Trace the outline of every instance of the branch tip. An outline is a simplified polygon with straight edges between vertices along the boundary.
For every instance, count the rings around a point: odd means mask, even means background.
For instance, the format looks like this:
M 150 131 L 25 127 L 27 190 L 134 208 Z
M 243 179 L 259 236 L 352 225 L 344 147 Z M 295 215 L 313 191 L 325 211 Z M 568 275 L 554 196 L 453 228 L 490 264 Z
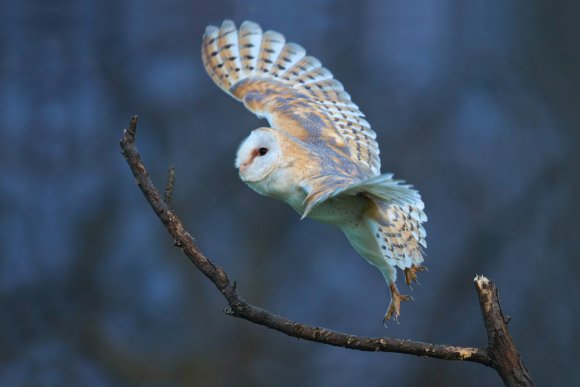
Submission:
M 120 142 L 124 154 L 125 154 L 127 146 L 135 142 L 136 133 L 137 127 L 138 117 L 137 115 L 133 115 L 130 120 L 129 127 L 124 129 Z
M 128 128 L 134 132 L 136 131 L 138 120 L 138 115 L 136 114 L 132 116 L 130 120 L 130 127 Z
M 136 134 L 137 129 L 138 117 L 137 115 L 133 115 L 130 120 L 130 124 L 128 129 L 127 130 L 130 136 L 134 138 Z
M 476 283 L 477 287 L 481 289 L 484 286 L 489 284 L 489 279 L 482 275 L 477 275 L 477 273 L 473 281 Z

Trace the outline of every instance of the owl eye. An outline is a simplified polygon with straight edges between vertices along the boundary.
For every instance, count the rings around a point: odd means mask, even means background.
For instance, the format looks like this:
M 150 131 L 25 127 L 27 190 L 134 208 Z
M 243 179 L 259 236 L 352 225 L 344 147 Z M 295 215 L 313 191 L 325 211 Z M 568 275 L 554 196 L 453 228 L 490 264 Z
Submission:
M 259 156 L 263 156 L 267 154 L 268 150 L 267 148 L 261 147 L 263 148 L 259 148 L 258 152 Z

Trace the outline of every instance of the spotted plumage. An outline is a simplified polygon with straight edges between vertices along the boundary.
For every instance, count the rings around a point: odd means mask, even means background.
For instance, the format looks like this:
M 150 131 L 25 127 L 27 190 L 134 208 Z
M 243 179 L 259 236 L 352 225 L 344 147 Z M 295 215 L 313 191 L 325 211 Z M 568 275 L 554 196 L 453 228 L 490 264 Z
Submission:
M 389 285 L 392 299 L 384 321 L 399 315 L 399 303 L 409 298 L 399 294 L 395 284 L 397 268 L 404 270 L 408 283 L 422 267 L 425 239 L 423 203 L 418 192 L 402 181 L 394 180 L 392 174 L 380 174 L 379 148 L 375 140 L 376 135 L 341 83 L 315 58 L 307 55 L 303 47 L 294 43 L 286 43 L 284 36 L 274 31 L 263 32 L 259 25 L 246 21 L 237 29 L 233 22 L 225 20 L 221 27 L 209 26 L 205 31 L 202 47 L 203 63 L 212 80 L 223 90 L 241 102 L 256 115 L 267 119 L 272 127 L 255 129 L 239 148 L 236 161 L 242 180 L 259 193 L 279 199 L 291 205 L 300 215 L 335 225 L 342 229 L 356 251 L 380 270 Z

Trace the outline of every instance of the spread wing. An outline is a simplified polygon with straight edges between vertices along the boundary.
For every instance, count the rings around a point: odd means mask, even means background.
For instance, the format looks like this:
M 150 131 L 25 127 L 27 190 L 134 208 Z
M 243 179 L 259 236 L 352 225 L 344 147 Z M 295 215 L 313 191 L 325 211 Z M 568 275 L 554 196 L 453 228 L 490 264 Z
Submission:
M 379 151 L 375 133 L 343 87 L 317 59 L 307 55 L 303 47 L 293 43 L 286 43 L 283 35 L 272 31 L 262 32 L 260 26 L 246 20 L 238 31 L 233 22 L 226 20 L 221 27 L 208 26 L 203 37 L 202 56 L 205 68 L 215 83 L 227 93 L 244 103 L 246 107 L 260 117 L 266 118 L 272 128 L 283 131 L 301 142 L 324 163 L 320 175 L 312 178 L 307 184 L 309 193 L 308 201 L 331 195 L 332 191 L 380 174 Z

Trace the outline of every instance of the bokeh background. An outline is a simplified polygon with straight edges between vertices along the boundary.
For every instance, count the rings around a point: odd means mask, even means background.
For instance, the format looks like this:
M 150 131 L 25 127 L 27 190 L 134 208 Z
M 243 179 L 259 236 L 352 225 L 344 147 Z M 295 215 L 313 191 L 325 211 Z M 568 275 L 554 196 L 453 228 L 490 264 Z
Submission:
M 472 282 L 476 272 L 496 281 L 516 345 L 538 385 L 579 386 L 579 261 L 580 69 L 578 3 L 535 0 L 468 2 L 459 0 L 383 1 L 311 0 L 277 1 L 24 0 L 0 2 L 0 386 L 481 386 L 502 385 L 494 371 L 479 365 L 381 353 L 362 353 L 298 340 L 223 314 L 225 302 L 213 286 L 180 253 L 142 196 L 119 151 L 118 140 L 132 113 L 141 115 L 138 146 L 155 182 L 163 186 L 170 163 L 176 166 L 175 207 L 204 252 L 229 273 L 246 300 L 292 319 L 361 335 L 382 335 L 456 345 L 484 346 L 486 339 Z M 413 295 L 416 301 L 402 305 L 401 325 L 381 326 L 389 295 L 380 273 L 356 255 L 338 229 L 300 218 L 286 205 L 255 194 L 240 181 L 232 164 L 237 145 L 254 128 L 264 124 L 212 84 L 200 61 L 200 42 L 205 26 L 227 19 L 253 20 L 304 46 L 340 79 L 378 133 L 383 169 L 414 183 L 423 195 L 428 215 L 428 267 Z

